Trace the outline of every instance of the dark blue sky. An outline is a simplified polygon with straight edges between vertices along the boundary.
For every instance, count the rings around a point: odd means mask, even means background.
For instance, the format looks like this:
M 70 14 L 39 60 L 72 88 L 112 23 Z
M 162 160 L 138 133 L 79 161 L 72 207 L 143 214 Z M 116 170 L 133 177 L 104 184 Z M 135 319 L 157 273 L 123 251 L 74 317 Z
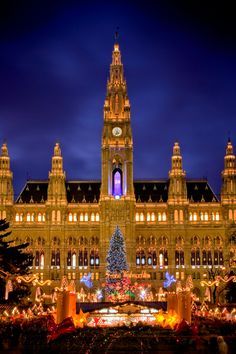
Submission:
M 134 178 L 164 178 L 168 176 L 173 145 L 176 139 L 180 142 L 184 168 L 189 178 L 207 178 L 218 195 L 220 191 L 221 175 L 226 144 L 229 134 L 236 149 L 236 111 L 235 100 L 236 78 L 236 34 L 233 9 L 219 6 L 208 1 L 208 6 L 198 1 L 194 6 L 181 1 L 58 1 L 9 1 L 0 2 L 0 141 L 7 140 L 14 177 L 15 194 L 19 193 L 27 178 L 36 179 L 46 179 L 51 166 L 51 158 L 55 141 L 60 140 L 67 179 L 98 179 L 101 174 L 101 158 L 100 153 L 103 116 L 103 106 L 116 27 L 119 26 L 119 40 L 131 104 L 132 124 L 134 140 Z

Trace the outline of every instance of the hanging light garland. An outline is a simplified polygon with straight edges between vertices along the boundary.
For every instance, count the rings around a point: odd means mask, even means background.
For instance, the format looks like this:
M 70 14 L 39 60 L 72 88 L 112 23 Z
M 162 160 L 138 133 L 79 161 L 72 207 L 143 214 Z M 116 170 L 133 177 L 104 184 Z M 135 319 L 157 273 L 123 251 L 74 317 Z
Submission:
M 220 276 L 218 276 L 217 275 L 216 280 L 212 281 L 206 281 L 204 280 L 200 282 L 201 286 L 206 286 L 210 287 L 215 286 L 213 285 L 219 286 L 219 283 L 222 282 L 227 283 L 231 281 L 236 282 L 236 276 L 231 276 L 228 278 L 224 277 L 224 278 Z

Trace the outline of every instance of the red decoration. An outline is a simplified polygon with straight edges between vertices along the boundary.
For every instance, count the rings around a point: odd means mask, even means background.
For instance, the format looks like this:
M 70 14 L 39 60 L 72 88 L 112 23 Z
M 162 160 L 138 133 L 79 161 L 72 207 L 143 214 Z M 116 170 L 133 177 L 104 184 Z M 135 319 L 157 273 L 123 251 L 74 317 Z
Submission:
M 74 323 L 72 317 L 69 317 L 65 319 L 60 323 L 57 325 L 52 317 L 48 320 L 48 327 L 49 335 L 47 336 L 48 342 L 52 341 L 59 337 L 61 335 L 66 333 L 70 333 L 75 331 L 75 328 Z

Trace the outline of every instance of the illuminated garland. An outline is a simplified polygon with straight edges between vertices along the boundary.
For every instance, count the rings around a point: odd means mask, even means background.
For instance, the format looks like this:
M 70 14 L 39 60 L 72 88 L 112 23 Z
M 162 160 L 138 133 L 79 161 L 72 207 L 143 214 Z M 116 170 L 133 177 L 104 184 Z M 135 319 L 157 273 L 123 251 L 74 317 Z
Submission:
M 206 286 L 210 287 L 215 286 L 213 285 L 219 286 L 219 282 L 222 281 L 222 282 L 227 283 L 231 281 L 236 282 L 236 276 L 232 276 L 226 279 L 220 276 L 218 276 L 217 275 L 216 280 L 212 281 L 201 281 L 201 286 Z
M 22 283 L 20 282 L 22 281 L 26 283 L 31 283 L 35 286 L 37 285 L 42 286 L 47 285 L 51 285 L 51 280 L 48 280 L 42 281 L 37 278 L 39 278 L 38 274 L 33 274 L 30 278 L 30 276 L 23 277 L 25 276 L 18 276 L 17 275 L 16 280 L 18 283 Z

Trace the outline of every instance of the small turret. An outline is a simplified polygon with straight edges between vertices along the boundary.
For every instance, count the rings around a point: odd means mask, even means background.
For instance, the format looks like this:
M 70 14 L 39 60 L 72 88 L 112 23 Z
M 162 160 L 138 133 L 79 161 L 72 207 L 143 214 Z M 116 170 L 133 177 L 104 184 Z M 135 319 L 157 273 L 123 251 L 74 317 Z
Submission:
M 48 203 L 53 204 L 66 204 L 67 201 L 65 183 L 65 173 L 63 170 L 63 159 L 61 155 L 61 149 L 59 143 L 56 143 L 54 149 L 54 154 L 52 158 L 52 168 L 49 174 L 48 196 Z
M 224 169 L 222 172 L 222 185 L 221 196 L 221 200 L 223 204 L 231 204 L 236 203 L 236 173 L 235 156 L 233 152 L 233 146 L 230 140 L 229 138 L 226 149 L 226 154 L 224 158 Z
M 0 165 L 0 204 L 3 205 L 12 205 L 13 203 L 14 197 L 13 186 L 12 182 L 13 176 L 12 172 L 10 168 L 10 158 L 8 154 L 8 150 L 6 142 L 5 144 L 4 142 L 1 148 Z
M 186 178 L 186 174 L 182 167 L 182 157 L 180 151 L 180 147 L 178 142 L 175 142 L 173 149 L 173 153 L 172 158 L 171 169 L 169 172 L 169 181 L 170 179 L 168 194 L 168 204 L 177 202 L 179 203 L 183 202 L 183 203 L 187 201 L 187 195 Z

